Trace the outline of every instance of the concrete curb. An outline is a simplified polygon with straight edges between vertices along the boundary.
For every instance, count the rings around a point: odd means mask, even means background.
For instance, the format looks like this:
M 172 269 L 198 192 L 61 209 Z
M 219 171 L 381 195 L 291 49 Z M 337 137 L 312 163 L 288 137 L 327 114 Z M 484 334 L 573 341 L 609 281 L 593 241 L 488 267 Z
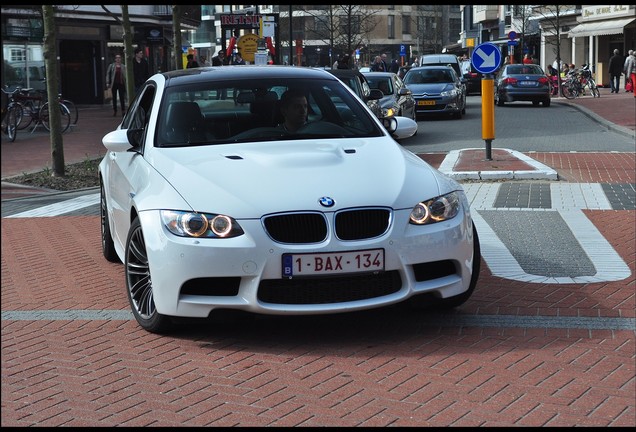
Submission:
M 462 151 L 471 150 L 480 150 L 478 147 L 472 149 L 452 150 L 446 156 L 440 165 L 439 170 L 443 173 L 456 180 L 558 180 L 558 173 L 553 169 L 517 151 L 508 149 L 499 149 L 509 153 L 516 158 L 535 168 L 534 170 L 514 171 L 454 171 L 454 168 L 458 161 Z
M 573 107 L 581 112 L 589 118 L 603 126 L 609 130 L 616 132 L 629 138 L 636 139 L 636 131 L 630 129 L 623 126 L 618 125 L 609 121 L 595 113 L 587 108 L 580 105 L 563 100 L 553 98 L 551 102 Z

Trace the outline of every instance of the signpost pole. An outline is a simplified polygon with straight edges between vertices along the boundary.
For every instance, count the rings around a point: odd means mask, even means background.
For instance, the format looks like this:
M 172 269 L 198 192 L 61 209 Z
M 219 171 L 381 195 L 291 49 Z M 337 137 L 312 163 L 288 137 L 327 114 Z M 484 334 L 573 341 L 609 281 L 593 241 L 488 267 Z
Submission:
M 471 61 L 476 70 L 484 75 L 481 82 L 482 106 L 482 139 L 484 139 L 486 144 L 486 160 L 492 160 L 492 141 L 495 137 L 494 116 L 494 78 L 493 73 L 501 66 L 501 53 L 498 47 L 490 43 L 484 43 L 476 47 L 471 56 Z

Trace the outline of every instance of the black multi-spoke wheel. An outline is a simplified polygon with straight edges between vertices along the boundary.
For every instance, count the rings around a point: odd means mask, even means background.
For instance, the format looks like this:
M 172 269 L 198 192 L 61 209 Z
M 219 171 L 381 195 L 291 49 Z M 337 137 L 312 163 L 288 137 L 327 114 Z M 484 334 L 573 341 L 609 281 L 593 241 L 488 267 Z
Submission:
M 130 228 L 126 244 L 125 259 L 125 270 L 127 291 L 129 300 L 133 314 L 141 327 L 150 332 L 155 333 L 164 333 L 169 329 L 171 322 L 169 317 L 162 315 L 157 312 L 153 297 L 152 281 L 150 271 L 144 237 L 139 219 L 135 218 Z

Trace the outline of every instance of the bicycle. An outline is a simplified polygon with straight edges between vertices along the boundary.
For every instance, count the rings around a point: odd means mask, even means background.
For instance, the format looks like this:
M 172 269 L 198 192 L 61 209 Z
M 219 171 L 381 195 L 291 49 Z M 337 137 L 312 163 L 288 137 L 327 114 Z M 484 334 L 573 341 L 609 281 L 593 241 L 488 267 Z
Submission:
M 3 106 L 2 119 L 2 124 L 1 126 L 2 130 L 7 136 L 10 142 L 14 142 L 17 135 L 17 118 L 18 112 L 22 112 L 20 107 L 13 98 L 13 95 L 18 91 L 9 92 L 3 89 L 2 90 L 7 99 L 6 108 Z
M 48 131 L 50 131 L 49 116 L 49 103 L 46 99 L 46 90 L 36 90 L 37 95 L 33 95 L 34 91 L 30 88 L 24 89 L 18 88 L 14 97 L 17 102 L 21 104 L 23 113 L 18 124 L 18 129 L 24 129 L 33 124 L 32 134 L 40 124 Z M 62 103 L 59 103 L 61 119 L 61 132 L 64 133 L 71 126 L 71 113 L 68 107 Z
M 600 93 L 598 87 L 595 82 L 589 69 L 588 65 L 584 65 L 580 70 L 573 70 L 567 73 L 566 79 L 562 83 L 562 92 L 565 98 L 570 99 L 574 99 L 585 93 L 586 86 L 590 91 L 593 97 L 600 97 Z
M 60 98 L 60 103 L 65 105 L 68 109 L 70 113 L 71 117 L 71 127 L 76 126 L 78 122 L 79 116 L 79 111 L 76 105 L 70 100 L 62 97 L 61 93 L 59 96 Z
M 590 91 L 593 97 L 600 97 L 600 93 L 597 85 L 592 77 L 592 73 L 589 69 L 589 65 L 584 64 L 581 69 L 578 76 L 580 81 L 582 85 L 583 91 L 587 87 Z

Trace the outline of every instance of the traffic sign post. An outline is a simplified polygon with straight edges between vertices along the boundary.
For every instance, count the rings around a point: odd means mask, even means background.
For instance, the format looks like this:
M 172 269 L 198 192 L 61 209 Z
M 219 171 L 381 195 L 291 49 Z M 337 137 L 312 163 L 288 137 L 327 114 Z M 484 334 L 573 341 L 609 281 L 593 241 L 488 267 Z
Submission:
M 471 56 L 471 62 L 476 70 L 483 74 L 481 85 L 482 93 L 482 139 L 484 139 L 486 144 L 486 160 L 492 160 L 492 154 L 491 147 L 492 141 L 495 137 L 494 120 L 494 90 L 493 73 L 498 70 L 501 64 L 501 53 L 498 47 L 491 43 L 484 43 L 477 46 L 474 50 Z

